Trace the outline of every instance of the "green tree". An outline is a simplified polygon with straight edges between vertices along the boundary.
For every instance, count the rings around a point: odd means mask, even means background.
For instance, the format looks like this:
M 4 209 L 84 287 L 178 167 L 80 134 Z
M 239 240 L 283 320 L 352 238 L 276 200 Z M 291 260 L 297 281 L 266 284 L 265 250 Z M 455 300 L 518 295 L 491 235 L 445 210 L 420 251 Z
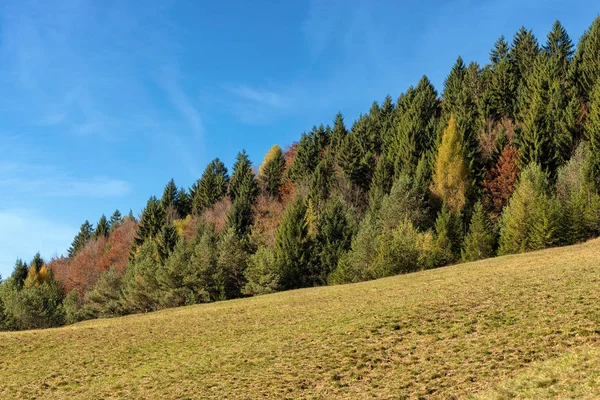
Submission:
M 184 218 L 192 212 L 192 201 L 187 191 L 183 188 L 179 188 L 177 196 L 174 205 L 180 218 Z
M 173 178 L 167 184 L 164 189 L 162 197 L 160 203 L 162 207 L 166 214 L 169 212 L 169 209 L 175 209 L 175 205 L 177 201 L 178 193 L 178 189 Z
M 191 202 L 193 212 L 198 216 L 206 209 L 213 205 L 227 194 L 229 179 L 228 172 L 226 168 L 219 158 L 216 158 L 208 164 L 199 180 L 191 187 Z M 251 168 L 244 151 L 243 155 L 248 164 L 247 169 Z M 232 178 L 231 185 L 237 185 L 236 178 Z M 240 153 L 236 162 L 237 166 L 241 155 Z M 233 186 L 229 186 L 229 191 L 233 190 Z
M 69 258 L 74 257 L 77 253 L 90 239 L 92 237 L 93 229 L 92 225 L 87 220 L 81 225 L 79 233 L 75 237 L 72 243 L 70 248 L 68 250 L 68 254 Z
M 514 68 L 514 72 L 517 85 L 517 105 L 520 109 L 522 100 L 521 99 L 524 88 L 540 51 L 538 42 L 531 30 L 526 30 L 525 27 L 521 27 L 519 31 L 515 35 L 509 53 L 509 58 Z
M 96 228 L 93 235 L 94 238 L 98 238 L 102 237 L 107 238 L 110 232 L 110 225 L 107 219 L 104 214 L 103 214 L 100 219 L 96 226 Z
M 571 40 L 565 29 L 557 19 L 553 24 L 551 32 L 548 35 L 546 44 L 543 49 L 548 55 L 550 60 L 554 63 L 559 66 L 561 75 L 566 77 L 569 62 L 570 62 L 574 53 L 573 49 L 573 45 Z
M 291 179 L 295 182 L 299 182 L 309 177 L 316 167 L 320 159 L 320 151 L 316 136 L 313 131 L 308 134 L 303 133 L 298 144 L 297 150 L 293 165 L 290 168 L 289 174 Z
M 434 266 L 450 264 L 457 260 L 460 252 L 460 246 L 462 239 L 462 223 L 460 217 L 456 214 L 448 207 L 444 205 L 437 218 L 435 224 L 435 237 L 434 244 L 436 249 L 439 253 L 439 259 Z
M 163 226 L 156 239 L 158 260 L 160 264 L 164 264 L 172 252 L 174 248 L 177 243 L 178 239 L 177 229 L 173 223 L 170 223 L 164 226 Z
M 148 201 L 145 208 L 142 213 L 138 227 L 134 245 L 135 247 L 140 246 L 148 240 L 156 238 L 166 223 L 165 213 L 159 201 L 153 195 Z
M 255 295 L 272 293 L 279 290 L 279 286 L 280 276 L 276 265 L 274 252 L 269 248 L 265 246 L 259 246 L 255 254 L 248 257 L 248 265 L 244 273 L 246 281 L 242 293 L 246 295 Z
M 98 280 L 91 291 L 85 294 L 85 298 L 82 312 L 86 318 L 95 318 L 112 317 L 124 315 L 126 311 L 123 303 L 122 288 L 123 283 L 122 278 L 116 268 L 111 266 L 108 270 L 101 273 Z
M 589 101 L 594 87 L 598 81 L 600 74 L 600 16 L 597 16 L 588 30 L 584 33 L 579 42 L 573 60 L 572 78 L 578 89 L 579 94 L 586 102 Z
M 111 216 L 111 217 L 109 221 L 109 230 L 111 233 L 121 224 L 122 220 L 122 216 L 119 210 L 117 208 Z
M 477 202 L 474 207 L 469 228 L 469 231 L 464 240 L 464 246 L 462 250 L 462 260 L 466 262 L 469 261 L 474 261 L 486 258 L 493 257 L 494 253 L 494 235 L 488 218 L 481 202 Z
M 499 255 L 521 252 L 543 248 L 553 244 L 555 237 L 556 224 L 559 220 L 552 199 L 548 194 L 549 185 L 547 176 L 538 164 L 532 163 L 522 171 L 519 182 L 508 204 L 504 209 L 500 223 Z
M 308 226 L 306 218 L 306 207 L 302 199 L 298 198 L 287 207 L 275 236 L 275 261 L 280 279 L 280 286 L 284 289 L 293 289 L 312 285 L 311 272 L 311 252 L 312 246 L 308 231 Z
M 352 238 L 356 231 L 356 224 L 352 216 L 348 213 L 347 208 L 338 197 L 328 201 L 317 221 L 317 228 L 315 250 L 317 258 L 316 267 L 316 282 L 319 284 L 326 284 L 329 276 L 336 268 L 341 257 L 345 253 L 350 249 Z
M 330 142 L 331 150 L 334 155 L 337 155 L 348 132 L 346 128 L 342 114 L 338 112 L 335 118 L 332 132 Z
M 236 298 L 241 296 L 241 291 L 246 283 L 244 273 L 246 269 L 247 265 L 248 254 L 245 250 L 246 245 L 239 237 L 234 229 L 230 228 L 221 236 L 217 248 L 218 254 L 217 263 L 217 267 L 215 275 L 215 284 L 218 295 L 218 299 L 222 300 Z
M 190 273 L 186 279 L 194 288 L 193 295 L 195 303 L 205 303 L 216 300 L 220 294 L 216 285 L 215 276 L 217 272 L 218 252 L 217 246 L 218 244 L 218 238 L 214 231 L 214 226 L 210 226 L 199 230 L 192 244 L 193 248 L 190 258 Z
M 592 154 L 591 169 L 590 173 L 598 186 L 600 188 L 600 79 L 598 83 L 594 86 L 590 101 L 591 100 L 588 118 L 585 128 L 587 138 L 590 144 L 590 150 Z
M 489 91 L 491 107 L 491 115 L 494 120 L 498 120 L 504 117 L 513 118 L 515 113 L 515 107 L 517 84 L 514 71 L 514 65 L 509 56 L 509 46 L 502 35 L 495 44 L 490 56 L 491 63 L 491 79 L 489 83 Z
M 154 240 L 145 242 L 139 247 L 137 256 L 130 261 L 123 279 L 123 302 L 127 310 L 136 313 L 140 313 L 154 311 L 161 308 L 161 289 L 157 279 L 157 272 L 160 267 L 156 242 Z
M 278 145 L 274 145 L 269 151 L 265 157 L 259 171 L 259 179 L 265 193 L 272 197 L 278 197 L 279 193 L 279 189 L 283 183 L 283 174 L 285 166 L 285 159 L 282 150 Z
M 163 266 L 157 273 L 157 280 L 162 290 L 162 296 L 160 301 L 162 307 L 175 307 L 195 304 L 197 300 L 196 294 L 201 283 L 195 279 L 195 272 L 191 267 L 191 259 L 193 247 L 188 245 L 183 238 L 179 238 L 170 255 L 166 260 Z
M 368 118 L 362 115 L 353 126 L 351 132 L 347 134 L 342 144 L 338 157 L 338 163 L 350 181 L 363 191 L 366 192 L 369 188 L 375 165 L 375 146 L 369 134 L 368 125 Z

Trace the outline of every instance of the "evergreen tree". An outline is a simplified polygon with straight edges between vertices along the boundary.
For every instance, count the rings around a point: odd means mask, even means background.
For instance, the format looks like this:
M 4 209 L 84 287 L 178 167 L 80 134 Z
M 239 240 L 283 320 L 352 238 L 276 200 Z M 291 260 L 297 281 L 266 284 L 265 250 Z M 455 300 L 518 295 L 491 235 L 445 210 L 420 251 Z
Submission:
M 74 257 L 77 253 L 89 240 L 92 237 L 93 229 L 92 225 L 87 220 L 81 225 L 79 233 L 75 237 L 72 243 L 70 248 L 68 250 L 68 254 L 69 258 Z
M 215 276 L 217 272 L 218 253 L 217 248 L 218 239 L 214 231 L 214 225 L 206 228 L 199 230 L 192 244 L 193 248 L 190 258 L 189 269 L 190 272 L 185 279 L 189 283 L 189 287 L 193 288 L 192 296 L 195 303 L 204 303 L 212 301 L 218 298 L 219 292 L 216 286 Z
M 435 224 L 435 246 L 440 253 L 440 259 L 438 263 L 441 265 L 449 264 L 457 260 L 462 236 L 462 224 L 459 216 L 452 212 L 451 209 L 444 205 L 437 218 Z
M 135 247 L 140 246 L 149 239 L 153 239 L 157 237 L 166 223 L 165 214 L 164 210 L 156 197 L 152 196 L 149 199 L 140 219 L 135 240 Z
M 314 222 L 320 215 L 325 206 L 325 204 L 329 197 L 331 191 L 334 178 L 334 170 L 333 160 L 327 155 L 317 166 L 311 178 L 309 185 L 309 190 L 307 199 L 308 205 L 308 216 L 309 222 Z
M 190 196 L 184 188 L 180 188 L 176 197 L 174 205 L 180 218 L 184 218 L 192 212 L 192 202 Z
M 163 209 L 167 214 L 170 208 L 174 208 L 177 201 L 178 193 L 178 189 L 175 183 L 174 179 L 171 179 L 164 188 L 163 195 L 160 202 Z
M 589 101 L 594 87 L 600 75 L 600 16 L 597 16 L 588 30 L 584 33 L 579 42 L 573 60 L 572 78 L 578 90 L 579 96 L 583 98 L 585 101 Z
M 508 206 L 504 209 L 500 223 L 500 246 L 498 251 L 500 255 L 514 253 L 543 248 L 554 243 L 556 224 L 559 220 L 552 200 L 548 194 L 548 178 L 539 165 L 532 163 L 523 170 L 517 187 L 509 202 Z
M 485 213 L 483 206 L 481 202 L 477 202 L 474 207 L 468 234 L 465 238 L 462 253 L 462 260 L 466 262 L 469 261 L 474 261 L 494 256 L 494 236 L 488 219 Z
M 568 64 L 571 60 L 574 53 L 572 42 L 565 29 L 557 19 L 553 24 L 551 32 L 547 35 L 547 42 L 543 50 L 548 54 L 550 61 L 559 66 L 562 76 L 566 76 L 567 72 Z
M 130 262 L 123 278 L 123 303 L 126 309 L 131 312 L 139 313 L 155 311 L 161 308 L 161 300 L 162 294 L 160 286 L 157 280 L 157 272 L 161 267 L 157 255 L 157 246 L 154 240 L 142 243 L 135 258 Z M 159 207 L 159 201 L 155 202 Z
M 111 216 L 111 217 L 109 221 L 109 230 L 111 233 L 121 224 L 122 220 L 122 216 L 119 210 L 117 208 Z
M 227 193 L 229 181 L 228 171 L 222 162 L 217 158 L 208 164 L 201 178 L 192 186 L 191 193 L 192 210 L 196 215 L 200 215 L 204 210 L 212 206 L 223 197 Z M 236 165 L 240 162 L 247 162 L 241 167 L 250 170 L 251 166 L 245 152 L 238 154 L 238 161 L 236 161 Z M 230 184 L 237 185 L 233 176 Z M 229 189 L 231 195 L 232 186 Z
M 495 44 L 490 56 L 491 64 L 491 79 L 489 83 L 489 92 L 491 107 L 491 115 L 494 120 L 498 120 L 504 117 L 513 118 L 515 111 L 515 105 L 517 86 L 513 69 L 514 68 L 509 56 L 509 46 L 502 35 Z
M 94 238 L 98 238 L 102 237 L 107 238 L 109 234 L 110 230 L 110 225 L 105 215 L 102 215 L 99 221 L 96 226 L 96 228 L 93 235 Z
M 356 226 L 353 220 L 348 214 L 345 206 L 339 199 L 335 198 L 327 202 L 323 212 L 317 221 L 316 247 L 317 259 L 316 283 L 321 284 L 326 284 L 328 277 L 335 269 L 341 256 L 350 249 L 352 238 L 356 230 Z
M 242 291 L 245 295 L 253 295 L 273 293 L 279 289 L 279 282 L 280 278 L 275 261 L 274 252 L 269 248 L 261 245 L 257 250 L 255 254 L 251 255 L 248 260 L 248 266 L 244 273 L 247 282 Z
M 233 203 L 238 196 L 247 196 L 251 201 L 253 203 L 258 193 L 258 187 L 254 173 L 252 171 L 251 163 L 245 150 L 240 153 L 238 153 L 229 185 L 229 195 Z
M 302 199 L 298 198 L 288 206 L 284 214 L 281 222 L 276 232 L 275 241 L 275 262 L 280 280 L 279 284 L 284 289 L 293 289 L 312 285 L 311 276 L 311 242 L 308 233 L 308 226 L 306 218 L 306 207 Z
M 39 252 L 37 252 L 34 256 L 30 263 L 30 269 L 32 269 L 38 273 L 39 273 L 41 269 L 45 264 L 45 263 L 41 256 Z
M 218 299 L 222 300 L 236 298 L 241 296 L 241 291 L 246 283 L 244 273 L 246 269 L 248 255 L 244 249 L 246 246 L 239 237 L 234 229 L 230 228 L 223 235 L 219 241 L 217 249 L 218 253 L 216 273 L 214 277 L 215 281 L 216 290 L 218 294 Z
M 282 150 L 278 145 L 274 145 L 269 151 L 265 157 L 259 171 L 259 179 L 263 189 L 266 194 L 272 197 L 279 197 L 279 189 L 283 183 L 283 174 L 285 166 L 285 159 Z
M 451 117 L 447 128 L 445 131 L 437 154 L 433 179 L 432 192 L 444 202 L 454 213 L 460 213 L 466 204 L 466 196 L 469 189 L 468 174 L 467 166 L 464 157 L 464 152 L 459 134 L 453 117 Z
M 368 131 L 368 118 L 362 115 L 352 128 L 352 130 L 345 138 L 342 144 L 338 160 L 338 164 L 352 183 L 365 192 L 367 191 L 370 185 L 375 163 L 375 148 Z
M 515 34 L 512 45 L 510 49 L 509 56 L 511 63 L 514 67 L 514 72 L 517 85 L 517 95 L 518 107 L 521 107 L 521 94 L 524 89 L 525 83 L 533 69 L 534 64 L 540 51 L 538 42 L 531 30 L 526 30 L 525 27 L 521 27 L 519 31 Z
M 432 152 L 436 142 L 437 117 L 439 113 L 439 104 L 436 91 L 427 77 L 423 76 L 415 89 L 409 88 L 406 94 L 401 97 L 397 108 L 396 126 L 396 133 L 390 140 L 387 150 L 388 157 L 394 164 L 396 176 L 403 172 L 413 173 L 420 158 L 425 154 Z
M 107 271 L 101 273 L 99 278 L 93 289 L 85 295 L 85 303 L 83 307 L 83 314 L 88 318 L 93 318 L 114 317 L 126 314 L 122 299 L 122 279 L 118 271 L 114 267 L 110 267 Z
M 594 87 L 590 99 L 591 100 L 588 117 L 585 128 L 587 138 L 590 144 L 590 150 L 592 154 L 591 171 L 592 176 L 595 181 L 597 186 L 600 187 L 600 79 Z
M 338 112 L 335 118 L 332 132 L 330 142 L 331 150 L 334 155 L 337 155 L 339 152 L 343 142 L 348 132 L 346 128 L 342 114 Z
M 320 149 L 313 131 L 309 134 L 303 133 L 299 142 L 293 165 L 291 166 L 290 173 L 290 178 L 295 182 L 299 182 L 309 177 L 312 173 L 319 162 L 320 156 Z
M 21 289 L 28 274 L 28 268 L 27 263 L 24 263 L 21 259 L 17 259 L 14 268 L 13 272 L 11 275 L 11 279 L 15 286 L 19 289 Z
M 178 239 L 177 229 L 173 223 L 170 223 L 162 227 L 162 228 L 156 239 L 157 245 L 157 249 L 158 261 L 162 264 L 164 264 L 169 256 L 172 252 L 174 248 L 177 243 Z

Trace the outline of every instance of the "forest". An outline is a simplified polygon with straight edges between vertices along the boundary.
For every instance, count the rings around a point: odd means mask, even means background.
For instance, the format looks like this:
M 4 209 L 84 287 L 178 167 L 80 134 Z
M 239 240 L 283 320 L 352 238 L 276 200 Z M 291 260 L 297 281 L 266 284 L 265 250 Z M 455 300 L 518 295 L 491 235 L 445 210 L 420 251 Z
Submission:
M 328 125 L 318 124 L 285 149 L 275 144 L 257 165 L 243 149 L 230 170 L 217 157 L 207 165 L 201 177 L 188 188 L 167 182 L 161 197 L 151 197 L 139 215 L 114 213 L 108 218 L 104 215 L 94 224 L 85 220 L 66 255 L 45 261 L 37 253 L 32 260 L 17 260 L 12 274 L 0 283 L 0 331 L 53 327 L 89 319 L 118 316 L 307 287 L 357 282 L 498 256 L 578 243 L 600 235 L 600 15 L 575 44 L 558 20 L 542 42 L 523 26 L 510 41 L 501 36 L 492 46 L 488 64 L 483 66 L 457 58 L 439 94 L 425 75 L 395 100 L 389 94 L 350 124 L 339 112 Z

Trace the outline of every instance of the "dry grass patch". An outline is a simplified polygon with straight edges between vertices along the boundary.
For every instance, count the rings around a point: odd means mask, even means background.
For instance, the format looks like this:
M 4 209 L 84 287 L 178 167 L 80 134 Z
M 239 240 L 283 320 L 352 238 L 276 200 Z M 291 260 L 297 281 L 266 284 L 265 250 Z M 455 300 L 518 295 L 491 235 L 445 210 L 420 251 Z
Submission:
M 559 359 L 572 348 L 582 348 L 600 340 L 600 240 L 580 245 L 488 260 L 357 284 L 300 290 L 238 300 L 167 310 L 150 314 L 87 322 L 58 329 L 0 334 L 0 398 L 250 398 L 351 398 L 468 397 L 490 389 L 540 363 Z

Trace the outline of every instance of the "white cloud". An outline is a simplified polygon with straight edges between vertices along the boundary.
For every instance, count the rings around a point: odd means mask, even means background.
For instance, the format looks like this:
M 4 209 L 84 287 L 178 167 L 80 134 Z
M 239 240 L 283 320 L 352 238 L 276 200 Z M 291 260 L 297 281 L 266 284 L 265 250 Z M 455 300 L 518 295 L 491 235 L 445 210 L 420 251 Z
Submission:
M 0 273 L 6 278 L 11 272 L 17 258 L 29 261 L 38 250 L 44 259 L 49 260 L 52 256 L 64 253 L 68 247 L 77 231 L 77 228 L 61 224 L 42 217 L 34 210 L 24 209 L 11 209 L 7 210 L 0 210 Z

